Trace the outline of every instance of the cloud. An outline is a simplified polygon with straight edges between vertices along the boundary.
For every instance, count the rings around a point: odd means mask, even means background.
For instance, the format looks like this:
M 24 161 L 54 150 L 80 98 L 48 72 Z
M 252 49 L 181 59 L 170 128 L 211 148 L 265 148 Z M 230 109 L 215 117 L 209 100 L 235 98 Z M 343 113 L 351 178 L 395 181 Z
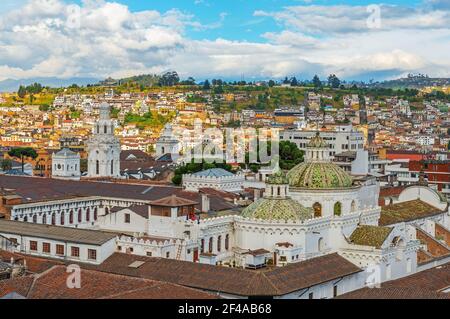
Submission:
M 175 9 L 164 12 L 150 10 L 131 12 L 126 5 L 100 0 L 84 0 L 80 7 L 69 5 L 61 0 L 31 0 L 25 5 L 0 17 L 0 80 L 5 78 L 60 77 L 119 77 L 147 73 L 159 73 L 168 69 L 177 70 L 182 77 L 193 76 L 199 79 L 215 77 L 239 78 L 242 74 L 248 79 L 291 76 L 295 75 L 300 78 L 310 78 L 316 73 L 322 76 L 332 73 L 346 79 L 369 78 L 374 74 L 386 74 L 399 75 L 410 72 L 420 72 L 432 75 L 449 76 L 450 31 L 448 25 L 448 12 L 445 8 L 445 0 L 427 0 L 421 7 L 413 8 L 394 6 L 383 6 L 381 13 L 381 29 L 367 29 L 367 9 L 361 6 L 322 6 L 306 5 L 283 8 L 276 12 L 258 11 L 254 13 L 256 23 L 273 19 L 279 24 L 279 31 L 264 32 L 259 42 L 227 39 L 193 40 L 187 36 L 189 30 L 201 31 L 224 27 L 227 12 L 220 14 L 216 22 L 202 25 L 192 14 Z M 249 27 L 242 24 L 243 32 Z
M 440 5 L 445 2 L 441 0 L 429 0 L 429 5 L 418 8 L 411 8 L 403 6 L 385 5 L 360 6 L 340 5 L 329 6 L 315 5 L 307 5 L 286 7 L 283 11 L 269 12 L 258 10 L 254 12 L 254 16 L 259 17 L 271 17 L 287 29 L 308 33 L 317 34 L 329 34 L 363 32 L 380 30 L 417 29 L 447 29 L 450 22 L 450 12 Z M 379 17 L 380 28 L 373 28 L 372 21 Z

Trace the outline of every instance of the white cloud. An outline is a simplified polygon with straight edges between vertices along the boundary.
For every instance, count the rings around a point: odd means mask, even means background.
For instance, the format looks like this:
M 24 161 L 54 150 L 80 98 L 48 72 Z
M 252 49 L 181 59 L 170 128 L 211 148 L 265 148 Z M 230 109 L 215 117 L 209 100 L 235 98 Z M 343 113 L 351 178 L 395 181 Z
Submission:
M 256 20 L 274 18 L 283 28 L 278 32 L 267 32 L 261 35 L 265 42 L 259 43 L 225 39 L 205 40 L 191 40 L 186 35 L 186 29 L 203 30 L 220 27 L 224 23 L 227 13 L 220 14 L 218 22 L 204 25 L 197 21 L 193 15 L 175 9 L 165 12 L 150 10 L 132 13 L 126 5 L 100 0 L 84 0 L 78 16 L 74 15 L 73 6 L 69 6 L 60 0 L 31 0 L 24 7 L 0 16 L 0 79 L 50 76 L 63 77 L 120 77 L 145 73 L 159 73 L 168 69 L 177 70 L 183 77 L 192 76 L 201 79 L 216 77 L 239 77 L 243 74 L 248 78 L 296 76 L 307 79 L 316 73 L 322 75 L 334 73 L 343 78 L 359 78 L 382 72 L 393 74 L 420 72 L 436 75 L 449 76 L 450 31 L 448 25 L 448 12 L 444 9 L 440 0 L 429 0 L 421 9 L 410 9 L 390 6 L 382 16 L 382 29 L 371 30 L 364 26 L 368 15 L 364 7 L 336 6 L 301 6 L 285 8 L 278 12 L 255 12 Z M 320 36 L 314 36 L 310 34 L 319 32 Z

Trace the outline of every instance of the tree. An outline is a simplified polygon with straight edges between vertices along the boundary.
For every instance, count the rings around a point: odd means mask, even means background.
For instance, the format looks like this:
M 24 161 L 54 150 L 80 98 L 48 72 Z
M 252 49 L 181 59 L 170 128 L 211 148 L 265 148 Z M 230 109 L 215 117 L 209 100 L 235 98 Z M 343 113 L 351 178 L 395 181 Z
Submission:
M 268 83 L 269 87 L 274 87 L 275 85 L 275 81 L 271 80 L 270 79 Z
M 170 71 L 172 72 L 167 72 L 164 74 L 162 76 L 159 81 L 159 84 L 162 86 L 173 86 L 179 83 L 180 79 L 177 72 L 175 71 Z
M 328 78 L 328 85 L 333 88 L 339 88 L 341 83 L 341 82 L 338 77 L 334 74 L 331 74 Z
M 210 90 L 211 88 L 211 86 L 209 80 L 206 80 L 203 85 L 203 90 Z
M 298 82 L 296 78 L 297 77 L 293 77 L 291 80 L 291 86 L 298 86 Z
M 3 159 L 0 163 L 0 167 L 2 170 L 3 171 L 7 171 L 12 169 L 12 161 L 9 159 Z
M 319 88 L 323 85 L 322 84 L 318 76 L 319 75 L 315 75 L 312 80 L 312 82 L 315 88 Z
M 281 141 L 279 145 L 280 159 L 280 168 L 285 170 L 289 170 L 291 169 L 300 163 L 303 162 L 303 151 L 300 150 L 295 143 L 288 141 Z
M 33 149 L 28 147 L 24 148 L 14 148 L 8 152 L 8 155 L 12 157 L 19 158 L 21 159 L 22 173 L 24 172 L 24 161 L 25 157 L 30 157 L 28 158 L 36 159 L 38 155 L 37 156 L 37 152 Z
M 26 91 L 25 87 L 21 85 L 19 88 L 18 92 L 18 96 L 23 99 L 26 95 Z

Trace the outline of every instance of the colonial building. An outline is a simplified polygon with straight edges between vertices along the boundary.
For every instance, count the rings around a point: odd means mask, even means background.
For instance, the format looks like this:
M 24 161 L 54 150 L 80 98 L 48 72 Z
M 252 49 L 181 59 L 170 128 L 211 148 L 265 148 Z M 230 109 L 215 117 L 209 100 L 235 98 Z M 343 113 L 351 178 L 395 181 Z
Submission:
M 53 167 L 52 172 L 52 178 L 79 180 L 81 176 L 80 169 L 80 155 L 66 148 L 65 148 L 60 151 L 52 154 L 52 163 Z
M 173 129 L 171 124 L 166 124 L 162 133 L 160 137 L 156 143 L 156 157 L 158 158 L 166 154 L 170 154 L 175 162 L 178 157 L 179 157 L 181 149 L 181 144 L 174 134 Z
M 114 134 L 114 125 L 110 117 L 110 106 L 106 103 L 102 103 L 100 106 L 100 118 L 93 128 L 93 134 L 87 142 L 88 162 L 88 177 L 94 178 L 107 177 L 120 177 L 120 143 L 118 138 Z

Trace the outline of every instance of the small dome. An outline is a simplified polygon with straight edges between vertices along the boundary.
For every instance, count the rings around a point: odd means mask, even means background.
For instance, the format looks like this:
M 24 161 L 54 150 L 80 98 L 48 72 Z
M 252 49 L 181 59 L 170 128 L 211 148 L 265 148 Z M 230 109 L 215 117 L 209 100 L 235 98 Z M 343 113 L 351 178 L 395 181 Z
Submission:
M 322 137 L 320 137 L 320 133 L 318 131 L 315 136 L 311 138 L 308 144 L 308 147 L 311 148 L 327 148 L 328 146 L 328 145 Z
M 335 164 L 330 162 L 308 162 L 306 163 L 302 163 L 293 168 L 287 175 L 290 187 L 295 187 L 317 189 L 323 189 L 344 188 L 351 187 L 353 183 L 351 176 L 341 168 Z
M 286 174 L 281 170 L 279 170 L 273 174 L 269 175 L 266 179 L 266 183 L 268 184 L 281 185 L 285 184 L 285 185 L 289 184 L 289 179 L 288 181 Z
M 242 213 L 241 216 L 246 218 L 268 220 L 287 221 L 303 221 L 312 218 L 313 214 L 312 208 L 306 208 L 296 201 L 290 198 L 277 199 L 275 198 L 262 198 L 245 208 Z

